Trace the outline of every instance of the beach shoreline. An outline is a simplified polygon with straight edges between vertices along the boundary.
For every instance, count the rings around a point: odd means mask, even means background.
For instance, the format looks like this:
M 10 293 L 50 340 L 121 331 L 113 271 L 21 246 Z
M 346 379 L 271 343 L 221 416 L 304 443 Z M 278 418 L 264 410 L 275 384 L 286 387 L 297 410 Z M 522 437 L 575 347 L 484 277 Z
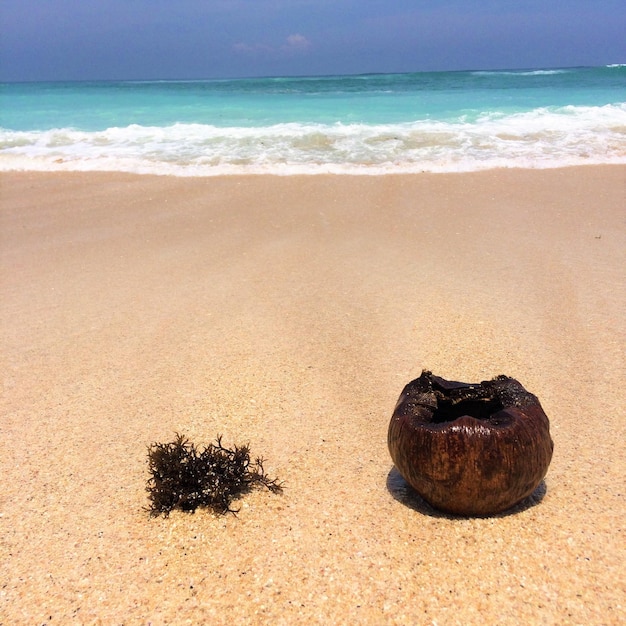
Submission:
M 0 495 L 0 623 L 214 623 L 617 624 L 623 621 L 626 571 L 623 561 L 623 477 L 626 472 L 624 393 L 626 225 L 624 221 L 626 165 L 535 170 L 507 169 L 460 174 L 170 177 L 109 173 L 1 173 L 0 182 L 1 331 L 3 383 L 0 466 L 5 485 Z M 449 379 L 477 382 L 503 373 L 514 377 L 539 398 L 550 421 L 555 450 L 541 500 L 494 518 L 461 519 L 439 514 L 408 493 L 394 471 L 386 445 L 387 425 L 401 389 L 424 368 Z M 267 474 L 285 481 L 284 495 L 255 490 L 240 501 L 239 515 L 217 517 L 205 511 L 152 519 L 146 513 L 147 445 L 172 440 L 178 431 L 202 446 L 221 434 L 226 444 L 250 443 L 252 454 L 265 457 Z

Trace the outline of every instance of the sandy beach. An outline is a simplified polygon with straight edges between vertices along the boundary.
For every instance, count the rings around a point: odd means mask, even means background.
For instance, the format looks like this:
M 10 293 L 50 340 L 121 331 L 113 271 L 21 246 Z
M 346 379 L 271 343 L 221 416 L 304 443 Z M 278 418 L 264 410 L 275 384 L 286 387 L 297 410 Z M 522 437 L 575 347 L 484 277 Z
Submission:
M 625 513 L 626 166 L 589 166 L 550 170 L 497 170 L 465 174 L 180 178 L 98 173 L 3 173 L 0 179 L 0 312 L 2 391 L 0 434 L 0 624 L 586 624 L 620 624 L 626 619 Z M 538 396 L 550 421 L 555 453 L 544 484 L 532 499 L 508 513 L 489 518 L 459 518 L 436 512 L 409 491 L 394 469 L 387 447 L 387 427 L 400 391 L 424 369 L 454 380 L 476 382 L 507 373 Z M 221 434 L 225 444 L 249 443 L 253 454 L 264 457 L 267 473 L 284 481 L 283 495 L 255 490 L 239 502 L 239 515 L 216 516 L 207 511 L 151 518 L 146 511 L 147 445 L 172 440 L 177 432 L 204 446 Z

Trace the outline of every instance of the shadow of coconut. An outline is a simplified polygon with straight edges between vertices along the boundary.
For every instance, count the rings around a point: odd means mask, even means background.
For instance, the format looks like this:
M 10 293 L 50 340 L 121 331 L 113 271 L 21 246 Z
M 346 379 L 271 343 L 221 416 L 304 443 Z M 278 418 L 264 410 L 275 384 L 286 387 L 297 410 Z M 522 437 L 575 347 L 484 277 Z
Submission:
M 457 515 L 438 510 L 433 507 L 422 498 L 405 480 L 394 465 L 388 474 L 386 484 L 388 490 L 395 500 L 412 509 L 424 515 L 437 518 L 456 519 L 467 519 L 470 517 L 479 517 L 500 518 L 520 513 L 541 503 L 547 492 L 547 488 L 544 479 L 531 495 L 512 507 L 502 512 L 487 516 L 467 516 Z

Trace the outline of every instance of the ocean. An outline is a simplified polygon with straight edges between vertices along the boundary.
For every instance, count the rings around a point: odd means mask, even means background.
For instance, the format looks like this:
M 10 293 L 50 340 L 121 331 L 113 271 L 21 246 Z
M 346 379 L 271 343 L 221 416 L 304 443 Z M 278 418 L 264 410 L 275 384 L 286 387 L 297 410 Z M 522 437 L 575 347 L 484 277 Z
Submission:
M 241 79 L 32 83 L 7 83 L 0 85 L 0 171 L 117 171 L 184 176 L 239 174 L 305 174 L 328 173 L 365 174 L 474 171 L 502 167 L 545 168 L 586 164 L 626 163 L 626 64 L 603 67 L 498 71 L 474 71 Z

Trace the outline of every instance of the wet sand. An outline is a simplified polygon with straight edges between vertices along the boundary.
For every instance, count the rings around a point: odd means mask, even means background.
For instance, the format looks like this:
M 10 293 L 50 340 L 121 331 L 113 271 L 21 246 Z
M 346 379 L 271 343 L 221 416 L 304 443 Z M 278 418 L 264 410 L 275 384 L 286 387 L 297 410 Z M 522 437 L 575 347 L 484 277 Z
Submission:
M 4 173 L 0 179 L 1 337 L 2 394 L 0 428 L 0 624 L 355 624 L 617 624 L 624 621 L 626 588 L 624 477 L 626 473 L 625 365 L 626 167 L 590 167 L 552 170 L 503 170 L 466 174 L 396 176 L 230 177 L 195 179 L 104 174 Z M 457 518 L 436 512 L 411 493 L 395 471 L 385 444 L 389 419 L 402 388 L 424 368 L 446 378 L 475 382 L 503 373 L 515 377 L 538 396 L 550 420 L 555 452 L 546 480 L 533 498 L 509 513 L 486 519 Z M 252 454 L 265 457 L 267 473 L 285 481 L 283 495 L 256 490 L 240 501 L 238 515 L 216 516 L 206 511 L 151 519 L 146 511 L 147 445 L 172 440 L 178 431 L 202 446 L 221 434 L 225 444 L 250 443 Z

